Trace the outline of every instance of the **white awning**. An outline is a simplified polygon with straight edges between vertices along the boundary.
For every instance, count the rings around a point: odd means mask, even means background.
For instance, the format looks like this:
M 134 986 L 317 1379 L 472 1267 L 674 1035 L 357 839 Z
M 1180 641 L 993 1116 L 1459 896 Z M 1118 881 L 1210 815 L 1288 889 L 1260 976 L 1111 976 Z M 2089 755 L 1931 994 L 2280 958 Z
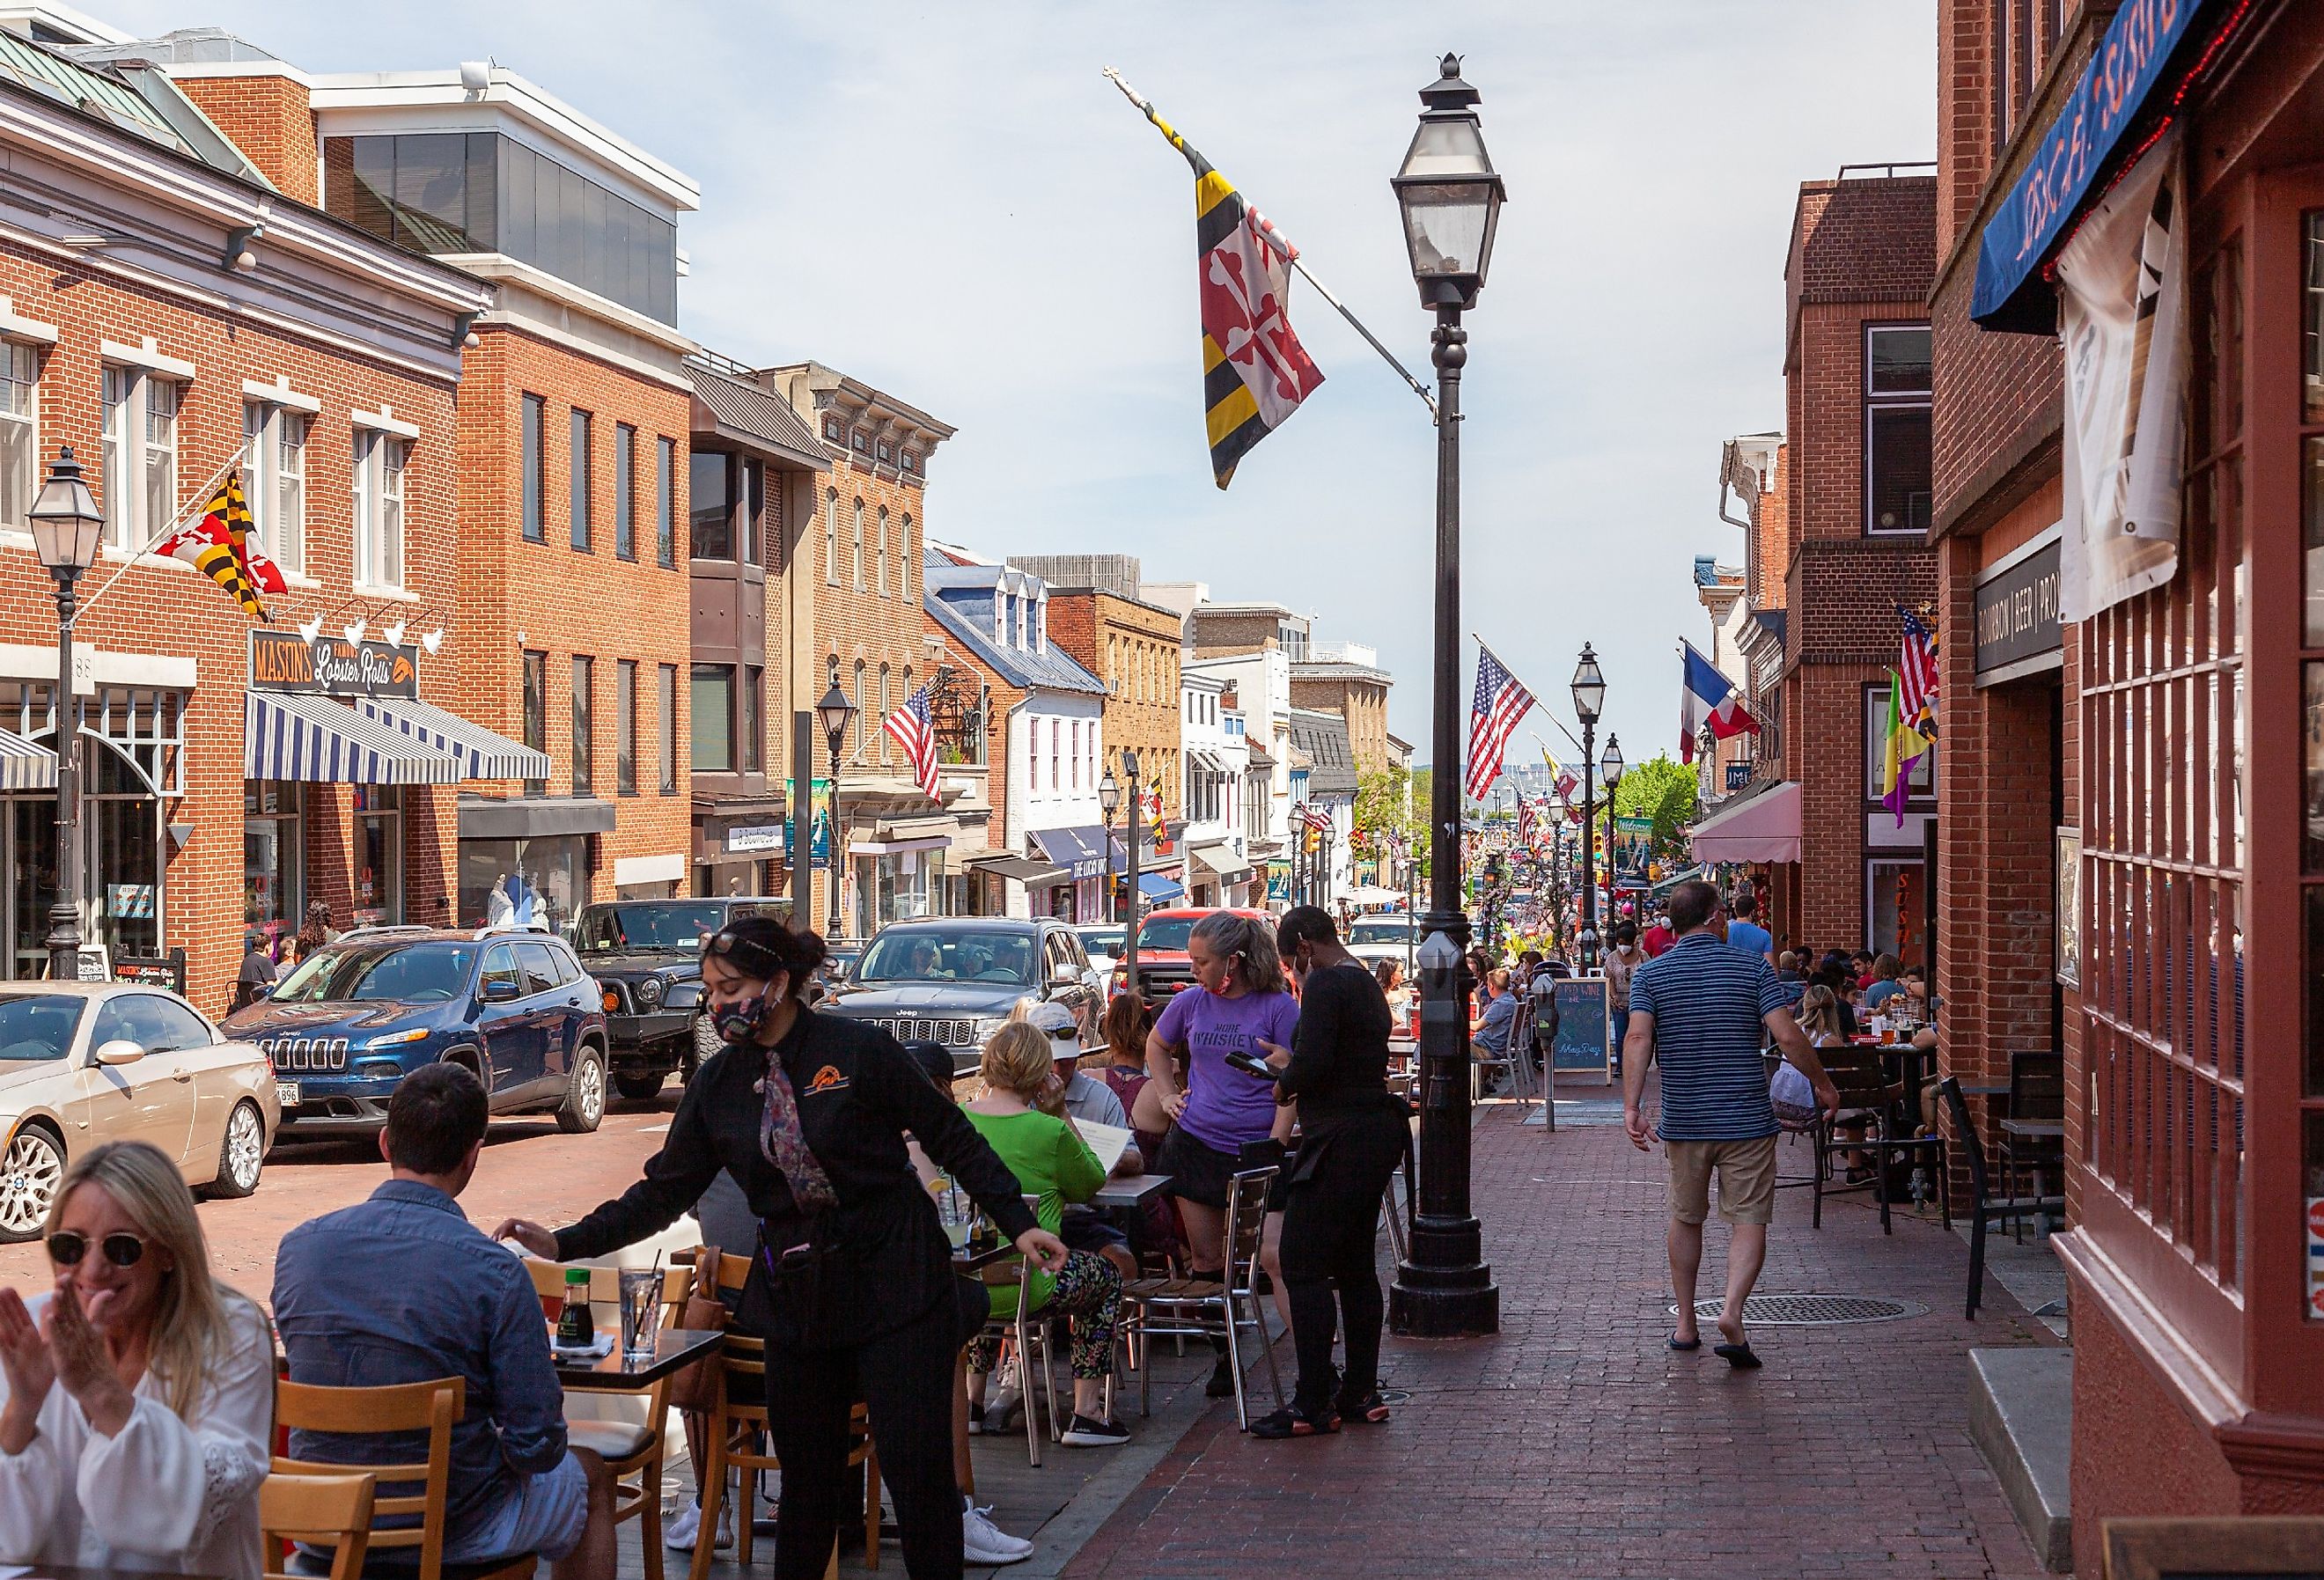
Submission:
M 527 779 L 544 780 L 550 776 L 551 763 L 548 755 L 430 704 L 413 699 L 364 697 L 356 699 L 356 707 L 372 721 L 459 762 L 464 779 L 492 781 Z
M 0 790 L 12 791 L 53 790 L 57 783 L 57 758 L 52 751 L 7 731 L 0 730 Z
M 404 785 L 456 783 L 462 778 L 461 763 L 323 695 L 250 691 L 245 693 L 244 777 L 254 780 Z

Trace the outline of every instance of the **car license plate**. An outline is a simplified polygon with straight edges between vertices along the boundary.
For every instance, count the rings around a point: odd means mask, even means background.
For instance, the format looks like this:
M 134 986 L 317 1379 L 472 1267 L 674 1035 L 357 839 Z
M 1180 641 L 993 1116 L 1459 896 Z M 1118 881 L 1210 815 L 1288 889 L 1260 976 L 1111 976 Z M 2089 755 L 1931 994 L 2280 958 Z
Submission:
M 275 1084 L 279 1105 L 285 1109 L 298 1106 L 300 1102 L 300 1092 L 299 1084 L 295 1082 L 279 1081 Z

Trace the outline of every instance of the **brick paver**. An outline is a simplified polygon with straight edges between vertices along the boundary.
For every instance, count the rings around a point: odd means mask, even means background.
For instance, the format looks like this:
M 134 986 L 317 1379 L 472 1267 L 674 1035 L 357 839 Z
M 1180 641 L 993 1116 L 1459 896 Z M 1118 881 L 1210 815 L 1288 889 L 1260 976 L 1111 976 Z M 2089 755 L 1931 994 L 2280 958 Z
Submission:
M 1886 1239 L 1864 1197 L 1827 1204 L 1823 1230 L 1810 1230 L 1806 1191 L 1784 1191 L 1760 1291 L 1866 1294 L 1922 1302 L 1927 1315 L 1880 1326 L 1756 1330 L 1764 1371 L 1735 1374 L 1709 1353 L 1669 1353 L 1662 1160 L 1636 1152 L 1618 1127 L 1525 1128 L 1511 1107 L 1492 1108 L 1476 1132 L 1476 1197 L 1502 1299 L 1502 1333 L 1493 1340 L 1433 1344 L 1389 1340 L 1385 1382 L 1413 1396 L 1387 1428 L 1276 1445 L 1239 1435 L 1229 1412 L 1211 1409 L 1065 1568 L 1067 1575 L 1122 1577 L 1254 1575 L 2032 1576 L 2042 1573 L 1967 1431 L 1968 1347 L 2055 1342 L 1990 1283 L 1986 1313 L 1973 1325 L 1960 1317 L 1966 1257 L 1959 1240 L 1904 1214 Z M 1724 1233 L 1714 1222 L 1702 1279 L 1706 1297 L 1722 1287 Z M 1786 1172 L 1805 1173 L 1804 1148 L 1785 1149 Z

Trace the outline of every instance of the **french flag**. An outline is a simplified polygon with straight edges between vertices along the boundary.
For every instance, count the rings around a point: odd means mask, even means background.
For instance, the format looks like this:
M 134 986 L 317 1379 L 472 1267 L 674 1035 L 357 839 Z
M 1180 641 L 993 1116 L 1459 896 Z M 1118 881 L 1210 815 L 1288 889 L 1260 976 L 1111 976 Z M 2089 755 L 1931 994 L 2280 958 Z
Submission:
M 1682 709 L 1682 761 L 1693 762 L 1697 740 L 1707 723 L 1715 739 L 1722 740 L 1745 732 L 1757 732 L 1759 724 L 1745 708 L 1731 682 L 1689 643 L 1683 643 L 1684 668 Z

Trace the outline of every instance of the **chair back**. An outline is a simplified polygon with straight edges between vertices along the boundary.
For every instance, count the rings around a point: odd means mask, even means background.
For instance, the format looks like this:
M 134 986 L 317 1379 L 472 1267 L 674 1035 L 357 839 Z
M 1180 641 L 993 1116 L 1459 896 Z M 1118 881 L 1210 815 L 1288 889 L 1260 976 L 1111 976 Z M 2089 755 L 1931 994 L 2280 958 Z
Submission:
M 2064 1113 L 2064 1075 L 2062 1053 L 2052 1051 L 2023 1051 L 2011 1053 L 2007 1117 L 2015 1121 L 2037 1123 L 2062 1124 Z
M 724 1375 L 729 1378 L 741 1375 L 763 1377 L 766 1370 L 764 1341 L 730 1326 L 720 1354 Z M 748 1280 L 754 1258 L 721 1252 L 716 1285 L 722 1293 L 739 1294 Z M 730 1407 L 737 1413 L 749 1413 L 751 1407 Z
M 329 1580 L 352 1580 L 364 1567 L 374 1511 L 376 1475 L 368 1473 L 360 1474 L 271 1474 L 261 1487 L 259 1503 L 262 1538 L 265 1552 L 279 1552 L 279 1544 L 300 1542 L 335 1548 Z M 269 1580 L 289 1580 L 278 1571 L 268 1570 Z
M 1879 1107 L 1892 1096 L 1891 1085 L 1884 1068 L 1878 1048 L 1842 1045 L 1818 1050 L 1816 1057 L 1840 1094 L 1840 1106 L 1843 1111 Z
M 1278 1170 L 1274 1165 L 1239 1172 L 1231 1177 L 1222 1230 L 1222 1264 L 1229 1285 L 1239 1289 L 1250 1288 L 1251 1268 L 1259 1253 L 1268 1189 Z
M 397 1464 L 367 1464 L 360 1466 L 375 1483 L 367 1546 L 370 1549 L 418 1548 L 418 1580 L 439 1580 L 445 1526 L 452 1427 L 465 1410 L 465 1378 L 376 1387 L 332 1387 L 277 1381 L 275 1418 L 281 1428 L 318 1433 L 371 1437 L 397 1432 L 426 1432 L 426 1460 Z M 280 1475 L 345 1477 L 351 1469 L 346 1463 L 276 1457 L 272 1469 Z M 379 1495 L 378 1489 L 392 1485 L 420 1488 L 393 1496 Z M 392 1519 L 418 1521 L 383 1529 L 383 1522 Z
M 1988 1182 L 1983 1149 L 1957 1076 L 1948 1076 L 1938 1083 L 1937 1091 L 1952 1120 L 1960 1142 L 1958 1152 L 1967 1165 L 1972 1206 L 1981 1209 L 1987 1200 Z

